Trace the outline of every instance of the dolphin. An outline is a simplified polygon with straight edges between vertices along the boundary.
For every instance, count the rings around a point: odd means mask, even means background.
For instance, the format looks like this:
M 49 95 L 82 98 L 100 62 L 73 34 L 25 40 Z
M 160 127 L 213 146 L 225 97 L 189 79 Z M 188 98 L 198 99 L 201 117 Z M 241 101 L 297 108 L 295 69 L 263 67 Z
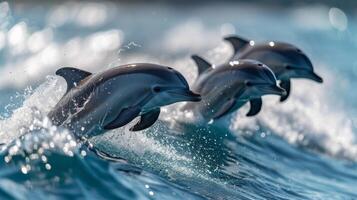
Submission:
M 232 45 L 234 50 L 234 54 L 230 60 L 233 61 L 239 59 L 251 59 L 259 61 L 267 65 L 274 73 L 276 77 L 280 82 L 279 85 L 286 90 L 287 94 L 283 96 L 281 96 L 280 100 L 281 102 L 285 101 L 288 97 L 290 93 L 291 83 L 290 78 L 304 78 L 312 80 L 320 83 L 324 82 L 322 78 L 314 72 L 313 65 L 307 55 L 294 45 L 287 43 L 274 41 L 263 43 L 256 44 L 254 41 L 250 41 L 241 37 L 237 36 L 230 36 L 223 39 L 227 41 Z M 261 109 L 261 107 L 255 108 L 256 112 L 251 114 L 256 115 Z M 256 101 L 261 101 L 261 99 L 257 99 Z
M 231 113 L 237 110 L 247 102 L 253 99 L 261 98 L 261 96 L 270 94 L 277 95 L 285 95 L 285 90 L 278 86 L 276 78 L 273 72 L 265 65 L 257 61 L 247 59 L 243 59 L 235 61 L 215 67 L 202 58 L 194 54 L 192 58 L 195 62 L 198 68 L 199 75 L 192 88 L 193 91 L 201 94 L 202 100 L 203 101 L 194 103 L 187 102 L 183 109 L 186 110 L 192 110 L 194 113 L 198 113 L 207 121 L 218 119 Z M 253 105 L 261 103 L 253 100 L 252 103 Z
M 48 116 L 54 125 L 64 127 L 75 133 L 76 137 L 82 138 L 90 137 L 101 134 L 105 131 L 118 128 L 127 124 L 135 118 L 140 116 L 140 120 L 129 130 L 134 131 L 138 131 L 150 127 L 158 119 L 160 112 L 160 107 L 177 102 L 186 101 L 200 101 L 201 97 L 190 90 L 187 82 L 183 76 L 177 71 L 171 68 L 154 64 L 139 63 L 119 66 L 96 74 L 74 68 L 68 67 L 62 68 L 56 71 L 56 75 L 62 76 L 67 81 L 67 91 L 54 108 L 49 112 Z

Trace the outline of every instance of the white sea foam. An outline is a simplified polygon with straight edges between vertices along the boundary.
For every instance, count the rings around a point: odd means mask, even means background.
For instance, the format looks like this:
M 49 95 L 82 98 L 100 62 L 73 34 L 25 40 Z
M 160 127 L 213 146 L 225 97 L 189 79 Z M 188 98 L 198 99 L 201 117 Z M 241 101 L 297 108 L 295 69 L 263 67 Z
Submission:
M 357 160 L 357 139 L 355 133 L 355 128 L 351 119 L 347 116 L 345 111 L 333 97 L 329 96 L 328 92 L 332 87 L 336 87 L 336 80 L 328 72 L 324 72 L 323 75 L 325 81 L 323 85 L 318 84 L 307 80 L 293 80 L 291 95 L 287 101 L 280 104 L 278 98 L 274 97 L 265 97 L 262 112 L 255 118 L 248 118 L 243 115 L 246 111 L 247 107 L 236 115 L 232 120 L 231 127 L 232 130 L 239 130 L 243 129 L 255 132 L 262 126 L 268 128 L 272 133 L 277 134 L 287 140 L 289 143 L 301 146 L 339 158 Z
M 130 161 L 143 165 L 157 169 L 162 169 L 171 176 L 176 176 L 175 173 L 184 174 L 188 176 L 198 176 L 202 174 L 197 172 L 193 166 L 194 164 L 192 158 L 186 156 L 177 151 L 172 145 L 164 144 L 160 141 L 149 135 L 156 135 L 156 132 L 165 131 L 159 122 L 148 130 L 136 132 L 132 132 L 128 129 L 134 125 L 137 120 L 134 121 L 125 126 L 125 127 L 109 131 L 103 135 L 94 137 L 90 140 L 93 144 L 101 146 L 106 146 L 105 150 L 118 155 L 123 156 Z
M 49 76 L 46 82 L 41 85 L 33 91 L 29 90 L 28 94 L 24 94 L 25 99 L 20 107 L 14 110 L 13 111 L 11 117 L 0 120 L 0 143 L 7 143 L 12 141 L 24 133 L 21 130 L 32 125 L 37 116 L 37 112 L 39 112 L 41 116 L 45 116 L 49 111 L 58 101 L 63 94 L 65 90 L 65 86 L 64 82 L 57 78 L 52 76 Z M 18 101 L 18 99 L 14 99 L 14 101 Z
M 65 84 L 56 77 L 49 76 L 46 82 L 34 90 L 28 89 L 24 96 L 25 100 L 21 106 L 13 111 L 11 117 L 0 120 L 0 140 L 4 153 L 5 162 L 10 163 L 16 156 L 16 161 L 22 173 L 26 174 L 38 166 L 37 164 L 39 160 L 47 170 L 52 169 L 51 164 L 48 163 L 46 155 L 47 151 L 52 150 L 72 157 L 77 149 L 77 144 L 74 138 L 70 132 L 64 129 L 52 125 L 46 115 L 49 111 L 58 101 L 65 91 Z

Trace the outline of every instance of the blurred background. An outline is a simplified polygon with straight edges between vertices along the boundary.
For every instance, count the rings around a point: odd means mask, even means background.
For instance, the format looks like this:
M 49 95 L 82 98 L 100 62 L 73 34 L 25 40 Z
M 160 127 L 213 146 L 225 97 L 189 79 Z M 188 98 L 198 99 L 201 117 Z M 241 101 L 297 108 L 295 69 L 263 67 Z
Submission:
M 45 76 L 51 74 L 61 66 L 76 66 L 90 70 L 101 69 L 124 62 L 129 57 L 135 54 L 144 54 L 157 60 L 163 59 L 167 57 L 188 56 L 193 53 L 205 53 L 222 44 L 222 37 L 231 34 L 238 34 L 246 38 L 264 41 L 269 40 L 278 40 L 295 43 L 299 46 L 304 45 L 304 50 L 310 54 L 316 63 L 321 62 L 328 63 L 332 66 L 348 64 L 356 70 L 356 63 L 347 53 L 356 50 L 355 25 L 356 1 L 336 1 L 332 0 L 320 1 L 305 0 L 301 1 L 284 0 L 276 1 L 268 0 L 246 1 L 167 1 L 163 0 L 146 3 L 145 1 L 3 1 L 0 5 L 0 88 L 2 93 L 15 88 L 19 89 L 42 81 Z M 341 52 L 341 46 L 348 47 L 346 51 Z M 313 57 L 320 57 L 318 61 Z

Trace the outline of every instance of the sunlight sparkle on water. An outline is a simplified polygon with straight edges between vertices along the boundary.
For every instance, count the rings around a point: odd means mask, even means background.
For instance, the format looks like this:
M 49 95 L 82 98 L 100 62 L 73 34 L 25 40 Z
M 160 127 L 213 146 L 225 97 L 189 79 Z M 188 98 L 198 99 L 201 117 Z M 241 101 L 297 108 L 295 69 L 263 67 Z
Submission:
M 0 50 L 1 50 L 5 47 L 6 43 L 6 37 L 4 32 L 0 31 Z
M 347 29 L 348 21 L 348 19 L 346 15 L 341 9 L 333 7 L 329 11 L 329 20 L 332 26 L 333 27 L 340 31 L 343 31 Z
M 45 167 L 47 170 L 51 170 L 51 165 L 47 163 L 46 162 Z

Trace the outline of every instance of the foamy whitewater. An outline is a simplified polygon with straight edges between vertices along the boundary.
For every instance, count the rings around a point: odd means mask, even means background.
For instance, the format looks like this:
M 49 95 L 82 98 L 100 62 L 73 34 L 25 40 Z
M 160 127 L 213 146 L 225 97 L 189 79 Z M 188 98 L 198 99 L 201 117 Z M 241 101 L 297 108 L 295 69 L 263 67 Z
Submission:
M 82 3 L 45 4 L 43 8 L 26 3 L 16 4 L 1 2 L 0 7 L 0 145 L 0 199 L 245 199 L 357 199 L 357 140 L 356 95 L 353 91 L 356 84 L 357 65 L 354 59 L 357 48 L 355 16 L 344 12 L 343 9 L 319 5 L 281 9 L 242 4 L 195 6 L 179 11 L 174 6 L 102 3 Z M 294 43 L 310 55 L 318 73 L 325 79 L 322 85 L 306 80 L 293 80 L 291 96 L 283 104 L 274 96 L 265 96 L 262 112 L 254 118 L 246 118 L 247 106 L 230 116 L 206 125 L 197 124 L 192 113 L 181 113 L 183 102 L 162 108 L 160 119 L 149 129 L 138 132 L 129 132 L 131 124 L 90 139 L 90 143 L 110 155 L 127 160 L 118 162 L 103 160 L 77 143 L 69 131 L 52 125 L 46 116 L 66 91 L 66 81 L 53 74 L 59 67 L 74 66 L 94 73 L 122 64 L 136 62 L 151 62 L 173 67 L 182 73 L 191 85 L 197 76 L 197 69 L 189 56 L 194 53 L 201 55 L 216 66 L 226 61 L 233 54 L 230 45 L 222 41 L 222 37 L 231 34 L 238 34 L 258 42 L 276 40 Z M 211 11 L 226 10 L 218 17 Z

